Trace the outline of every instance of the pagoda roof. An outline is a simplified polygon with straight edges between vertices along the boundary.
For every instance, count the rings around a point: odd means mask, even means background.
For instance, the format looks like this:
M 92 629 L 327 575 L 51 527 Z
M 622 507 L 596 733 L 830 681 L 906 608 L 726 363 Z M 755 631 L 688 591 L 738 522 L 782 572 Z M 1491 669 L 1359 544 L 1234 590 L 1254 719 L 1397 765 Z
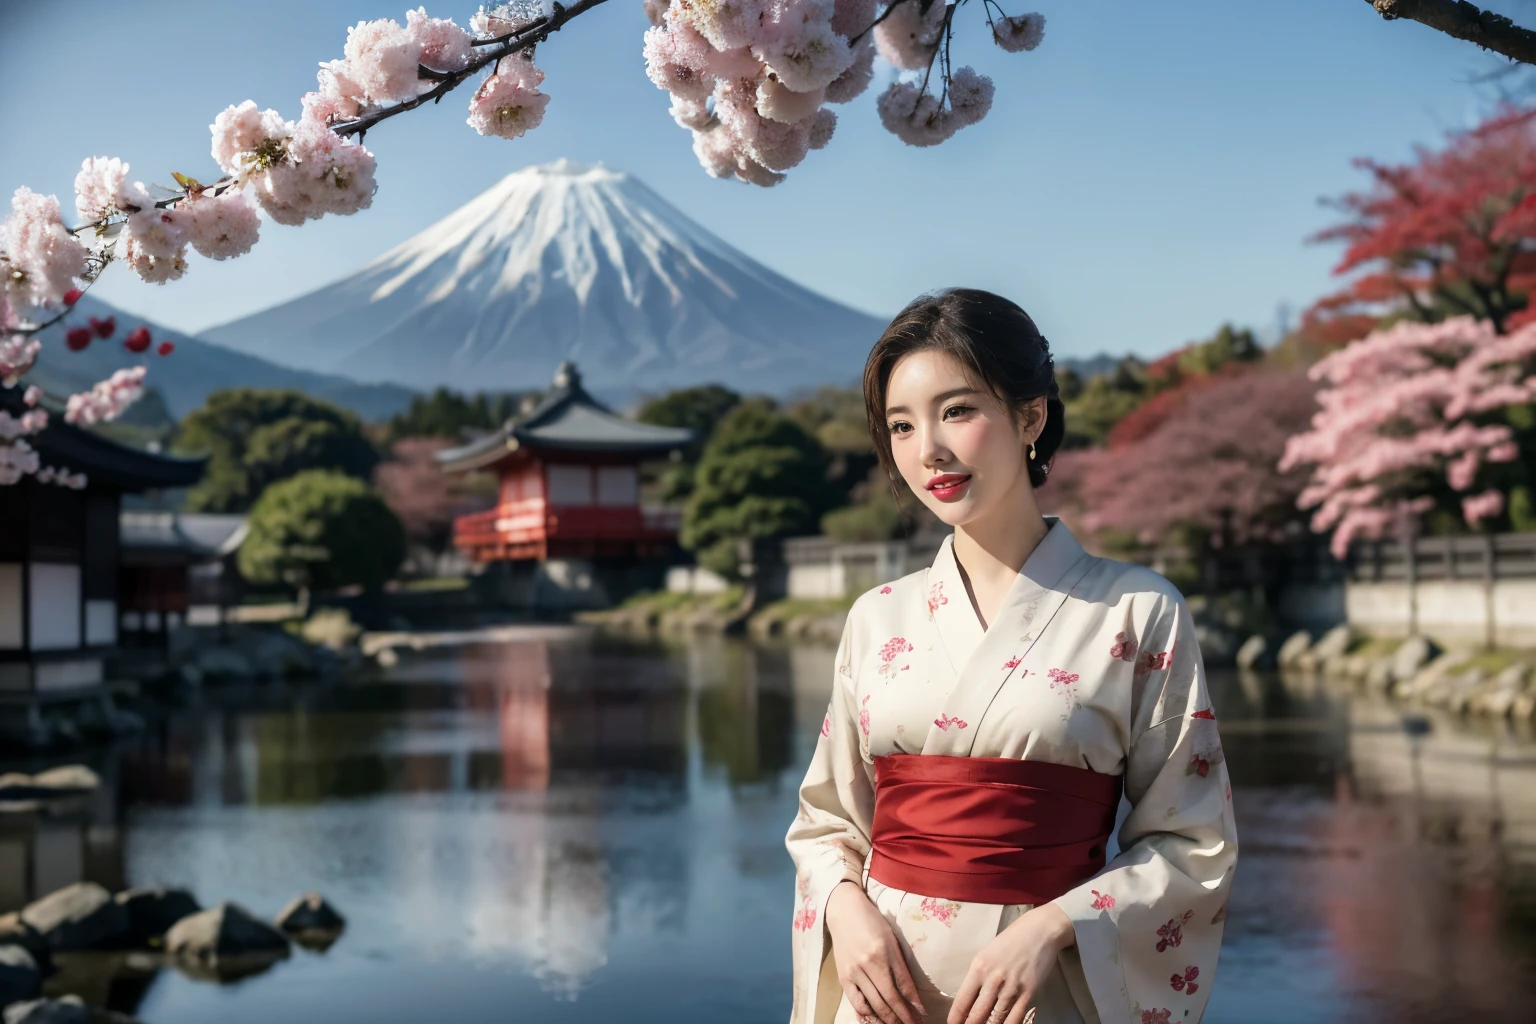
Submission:
M 91 485 L 102 485 L 132 492 L 154 489 L 189 487 L 202 477 L 207 458 L 170 456 L 125 445 L 99 433 L 67 422 L 62 411 L 48 404 L 49 419 L 46 428 L 24 439 L 38 452 L 43 465 L 85 474 Z M 26 411 L 21 387 L 0 388 L 0 409 L 19 417 Z
M 694 431 L 641 423 L 619 416 L 591 396 L 582 386 L 579 373 L 571 363 L 563 362 L 555 375 L 553 388 L 525 418 L 508 420 L 501 427 L 460 447 L 441 451 L 435 457 L 446 471 L 466 471 L 486 468 L 504 459 L 510 452 L 525 449 L 538 452 L 613 453 L 642 457 L 658 456 L 691 443 Z
M 125 550 L 155 554 L 177 554 L 196 561 L 217 559 L 233 552 L 242 544 L 249 530 L 248 517 L 237 514 L 210 514 L 147 510 L 125 510 L 120 513 L 120 543 Z

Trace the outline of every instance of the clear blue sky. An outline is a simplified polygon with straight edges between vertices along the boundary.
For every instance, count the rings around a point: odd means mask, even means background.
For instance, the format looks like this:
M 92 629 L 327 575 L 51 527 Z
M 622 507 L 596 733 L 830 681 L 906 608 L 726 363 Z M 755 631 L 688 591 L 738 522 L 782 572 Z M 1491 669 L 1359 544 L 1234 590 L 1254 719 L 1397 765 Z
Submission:
M 646 23 L 638 0 L 614 0 L 571 24 L 539 53 L 552 99 L 543 127 L 516 142 L 482 138 L 464 124 L 469 85 L 442 102 L 382 124 L 366 138 L 379 160 L 379 190 L 371 210 L 291 229 L 264 223 L 262 241 L 250 256 L 220 265 L 197 258 L 183 281 L 154 287 L 115 267 L 98 287 L 104 299 L 189 333 L 289 298 L 345 273 L 438 219 L 516 168 L 563 157 L 629 170 L 713 232 L 787 276 L 857 308 L 888 316 L 917 292 L 954 283 L 988 287 L 1021 301 L 1064 355 L 1123 350 L 1153 354 L 1208 333 L 1225 319 L 1271 329 L 1281 302 L 1298 309 L 1328 289 L 1334 250 L 1304 243 L 1331 215 L 1317 201 L 1363 183 L 1349 161 L 1358 154 L 1396 160 L 1486 112 L 1490 94 L 1471 82 L 1497 64 L 1487 54 L 1411 22 L 1384 23 L 1363 0 L 1027 0 L 1005 0 L 1009 11 L 1039 9 L 1049 19 L 1045 42 L 1034 54 L 1005 55 L 986 39 L 977 1 L 967 8 L 956 56 L 998 82 L 991 117 L 933 150 L 907 148 L 879 127 L 871 93 L 842 108 L 836 138 L 770 191 L 708 178 L 644 73 L 639 40 Z M 169 182 L 171 170 L 211 178 L 208 123 L 225 105 L 251 98 L 295 118 L 318 61 L 340 56 L 346 26 L 364 18 L 404 17 L 404 2 L 267 0 L 257 4 L 210 0 L 0 2 L 0 195 L 22 185 L 59 194 L 70 211 L 73 174 L 87 154 L 120 156 L 145 181 Z M 477 3 L 427 4 L 429 13 L 466 23 Z M 1530 0 L 1490 4 L 1530 23 L 1536 10 Z

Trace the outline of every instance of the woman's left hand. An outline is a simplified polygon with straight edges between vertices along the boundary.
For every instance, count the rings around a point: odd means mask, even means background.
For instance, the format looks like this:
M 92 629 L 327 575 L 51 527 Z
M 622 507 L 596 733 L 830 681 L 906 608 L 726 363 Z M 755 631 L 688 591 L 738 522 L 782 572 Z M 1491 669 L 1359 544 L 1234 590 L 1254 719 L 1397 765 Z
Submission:
M 947 1018 L 947 1024 L 1023 1024 L 1034 1000 L 1057 963 L 1058 954 L 1075 943 L 1075 930 L 1070 918 L 1057 906 L 1047 903 L 1028 911 L 1001 932 L 975 956 Z

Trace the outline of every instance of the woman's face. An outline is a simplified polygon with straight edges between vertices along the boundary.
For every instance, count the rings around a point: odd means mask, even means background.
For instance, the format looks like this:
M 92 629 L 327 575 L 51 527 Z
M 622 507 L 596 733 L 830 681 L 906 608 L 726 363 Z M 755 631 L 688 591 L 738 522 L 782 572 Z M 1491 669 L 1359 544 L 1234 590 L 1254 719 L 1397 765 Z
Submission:
M 892 370 L 886 395 L 886 419 L 895 464 L 912 491 L 947 525 L 958 526 L 973 522 L 1023 489 L 1028 489 L 1027 446 L 1035 436 L 1044 399 L 1036 400 L 1022 411 L 1017 426 L 1005 405 L 984 388 L 978 388 L 953 357 L 930 349 L 903 357 Z

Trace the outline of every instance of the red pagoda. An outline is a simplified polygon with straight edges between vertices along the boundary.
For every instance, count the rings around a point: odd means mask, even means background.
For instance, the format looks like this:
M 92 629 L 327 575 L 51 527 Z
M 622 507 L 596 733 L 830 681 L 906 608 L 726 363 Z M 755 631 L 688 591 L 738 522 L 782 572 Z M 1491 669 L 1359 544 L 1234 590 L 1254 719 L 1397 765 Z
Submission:
M 666 556 L 676 543 L 677 514 L 643 509 L 640 502 L 638 463 L 669 455 L 692 441 L 692 431 L 640 423 L 618 416 L 586 393 L 575 366 L 563 361 L 555 375 L 553 388 L 528 415 L 464 446 L 437 454 L 440 464 L 449 472 L 491 471 L 499 477 L 498 500 L 494 509 L 457 518 L 454 527 L 454 546 L 478 562 L 567 559 L 628 559 Z

